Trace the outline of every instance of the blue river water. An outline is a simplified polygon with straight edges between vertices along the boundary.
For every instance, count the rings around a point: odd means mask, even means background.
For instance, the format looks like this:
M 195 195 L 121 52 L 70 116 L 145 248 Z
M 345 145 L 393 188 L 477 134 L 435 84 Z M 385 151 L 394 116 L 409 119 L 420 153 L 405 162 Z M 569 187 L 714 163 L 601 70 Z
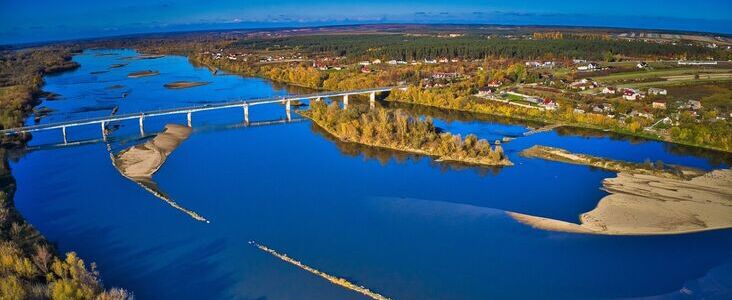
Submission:
M 252 239 L 327 273 L 345 278 L 393 299 L 598 299 L 658 296 L 673 299 L 714 295 L 732 298 L 732 229 L 681 235 L 642 237 L 600 236 L 541 231 L 518 223 L 505 214 L 505 210 L 577 222 L 580 214 L 592 209 L 606 193 L 600 189 L 602 180 L 614 176 L 614 172 L 520 157 L 517 152 L 536 144 L 562 147 L 571 151 L 633 161 L 655 160 L 707 169 L 729 167 L 730 156 L 652 141 L 634 140 L 597 133 L 563 129 L 521 137 L 529 126 L 511 121 L 405 107 L 416 114 L 434 117 L 437 125 L 447 131 L 494 140 L 505 136 L 519 137 L 503 146 L 515 166 L 493 169 L 439 164 L 425 157 L 380 151 L 336 142 L 306 121 L 264 126 L 240 127 L 244 113 L 238 109 L 193 114 L 193 133 L 170 157 L 153 178 L 161 189 L 184 208 L 205 217 L 210 223 L 201 222 L 157 198 L 115 170 L 104 142 L 93 142 L 64 147 L 48 146 L 62 141 L 60 132 L 35 133 L 28 152 L 10 162 L 18 187 L 15 202 L 22 215 L 63 251 L 75 251 L 88 262 L 96 262 L 106 287 L 121 287 L 132 291 L 138 299 L 365 299 L 361 296 L 284 262 L 246 243 Z M 41 106 L 53 110 L 38 123 L 108 115 L 117 106 L 120 113 L 299 93 L 304 91 L 263 80 L 219 73 L 191 65 L 185 57 L 168 56 L 154 59 L 137 59 L 133 50 L 88 50 L 73 58 L 82 65 L 79 69 L 47 77 L 44 90 L 59 94 L 58 100 L 44 100 Z M 107 141 L 114 153 L 141 142 L 137 120 L 120 122 Z M 250 109 L 250 120 L 283 120 L 285 106 L 267 105 Z M 185 115 L 145 120 L 145 133 L 156 133 L 169 123 L 186 124 Z M 68 129 L 69 141 L 100 138 L 99 126 Z M 177 90 L 165 89 L 164 84 L 178 80 L 208 81 L 209 85 Z M 155 77 L 127 78 L 129 73 L 144 70 L 160 71 Z

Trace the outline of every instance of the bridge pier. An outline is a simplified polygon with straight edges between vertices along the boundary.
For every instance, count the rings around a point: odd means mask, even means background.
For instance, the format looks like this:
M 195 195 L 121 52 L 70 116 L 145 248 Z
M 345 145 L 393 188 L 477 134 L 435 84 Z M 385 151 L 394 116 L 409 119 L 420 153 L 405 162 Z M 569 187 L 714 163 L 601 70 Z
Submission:
M 107 134 L 105 126 L 105 121 L 102 121 L 101 124 L 101 129 L 103 141 L 107 142 Z
M 346 94 L 343 97 L 343 109 L 347 109 L 348 108 L 348 104 L 349 96 L 350 95 Z
M 371 92 L 370 95 L 370 99 L 369 101 L 370 105 L 370 109 L 374 109 L 375 107 L 376 96 L 376 92 Z
M 64 144 L 67 144 L 67 140 L 66 127 L 64 126 L 63 125 L 62 130 L 63 140 Z
M 140 115 L 139 120 L 139 125 L 140 135 L 143 136 L 145 135 L 144 128 L 143 119 L 144 121 L 144 115 Z
M 249 105 L 248 103 L 244 103 L 243 105 L 244 113 L 244 120 L 245 124 L 249 124 Z
M 192 113 L 193 112 L 189 111 L 187 113 L 187 123 L 188 127 L 192 127 Z
M 291 101 L 292 100 L 288 99 L 286 101 L 286 117 L 288 122 L 291 121 Z

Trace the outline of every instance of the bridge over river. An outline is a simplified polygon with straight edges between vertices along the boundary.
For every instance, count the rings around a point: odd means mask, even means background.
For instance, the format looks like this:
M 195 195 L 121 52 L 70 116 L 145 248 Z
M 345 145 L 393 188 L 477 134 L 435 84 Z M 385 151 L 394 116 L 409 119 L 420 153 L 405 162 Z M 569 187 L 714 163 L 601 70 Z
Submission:
M 113 122 L 138 119 L 140 134 L 145 136 L 144 125 L 145 119 L 163 116 L 186 114 L 189 128 L 192 124 L 192 115 L 197 112 L 239 108 L 243 110 L 244 124 L 249 124 L 249 109 L 253 106 L 271 104 L 284 104 L 288 121 L 291 120 L 291 101 L 311 100 L 320 101 L 324 98 L 331 98 L 342 97 L 344 109 L 348 107 L 349 96 L 358 95 L 369 95 L 370 107 L 374 107 L 377 93 L 387 92 L 400 87 L 381 87 L 347 91 L 325 92 L 302 95 L 295 95 L 236 101 L 159 110 L 117 115 L 36 125 L 0 130 L 1 135 L 12 135 L 60 129 L 63 136 L 63 144 L 69 143 L 67 136 L 67 129 L 81 126 L 100 125 L 102 138 L 106 141 L 107 134 L 106 125 Z

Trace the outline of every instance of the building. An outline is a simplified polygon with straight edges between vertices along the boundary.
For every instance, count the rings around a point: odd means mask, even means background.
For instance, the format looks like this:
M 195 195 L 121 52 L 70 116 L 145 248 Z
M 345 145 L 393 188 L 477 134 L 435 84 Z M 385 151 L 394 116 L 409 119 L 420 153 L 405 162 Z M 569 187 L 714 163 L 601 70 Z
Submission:
M 667 95 L 667 91 L 666 89 L 656 88 L 649 88 L 648 90 L 648 94 L 651 95 Z
M 687 103 L 687 107 L 690 109 L 694 110 L 698 110 L 702 108 L 702 105 L 700 101 L 696 100 L 688 100 Z
M 397 65 L 397 61 L 395 60 L 389 60 L 387 63 L 387 64 L 392 65 Z
M 645 62 L 640 62 L 635 66 L 639 69 L 644 69 L 648 67 L 648 64 Z
M 665 101 L 654 101 L 652 104 L 652 108 L 657 109 L 667 109 L 667 106 Z
M 486 85 L 489 87 L 491 87 L 496 88 L 501 86 L 502 85 L 502 81 L 498 80 L 492 80 Z
M 559 106 L 556 102 L 550 99 L 543 99 L 543 100 L 540 104 L 539 102 L 539 106 L 543 107 L 548 110 L 556 110 Z
M 631 101 L 633 101 L 644 98 L 642 97 L 644 96 L 637 91 L 633 89 L 625 89 L 623 93 L 623 99 Z
M 482 88 L 478 91 L 478 95 L 480 96 L 484 96 L 491 95 L 495 92 L 495 88 L 489 87 L 487 86 Z
M 371 62 L 369 61 L 363 61 L 359 62 L 359 65 L 364 66 L 372 65 L 371 64 Z
M 437 62 L 437 60 L 433 59 L 424 59 L 424 63 L 427 64 L 436 64 Z
M 577 67 L 577 70 L 584 71 L 593 71 L 599 69 L 599 65 L 595 63 L 591 63 Z
M 591 79 L 584 78 L 577 81 L 571 83 L 569 86 L 574 89 L 585 90 L 594 88 L 599 86 L 600 85 L 596 82 L 592 81 Z
M 437 79 L 451 79 L 458 78 L 460 75 L 458 73 L 452 72 L 450 73 L 434 73 L 432 76 L 432 78 Z
M 383 62 L 379 59 L 376 59 L 372 61 L 372 64 L 377 65 L 375 64 L 380 64 Z
M 602 94 L 615 94 L 617 90 L 615 87 L 606 87 L 602 89 Z

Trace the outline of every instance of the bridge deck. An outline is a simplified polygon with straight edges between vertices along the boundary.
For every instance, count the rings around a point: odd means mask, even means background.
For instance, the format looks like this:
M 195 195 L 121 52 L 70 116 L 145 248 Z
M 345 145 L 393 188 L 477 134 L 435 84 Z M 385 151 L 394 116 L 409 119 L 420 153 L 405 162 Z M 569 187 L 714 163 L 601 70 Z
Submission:
M 63 128 L 128 120 L 176 114 L 183 114 L 204 111 L 249 106 L 278 103 L 283 101 L 307 99 L 326 98 L 370 93 L 391 91 L 393 89 L 402 87 L 382 87 L 380 88 L 374 88 L 348 91 L 332 92 L 325 92 L 302 95 L 294 95 L 228 102 L 201 105 L 158 110 L 101 117 L 36 125 L 0 130 L 0 134 L 5 135 Z

